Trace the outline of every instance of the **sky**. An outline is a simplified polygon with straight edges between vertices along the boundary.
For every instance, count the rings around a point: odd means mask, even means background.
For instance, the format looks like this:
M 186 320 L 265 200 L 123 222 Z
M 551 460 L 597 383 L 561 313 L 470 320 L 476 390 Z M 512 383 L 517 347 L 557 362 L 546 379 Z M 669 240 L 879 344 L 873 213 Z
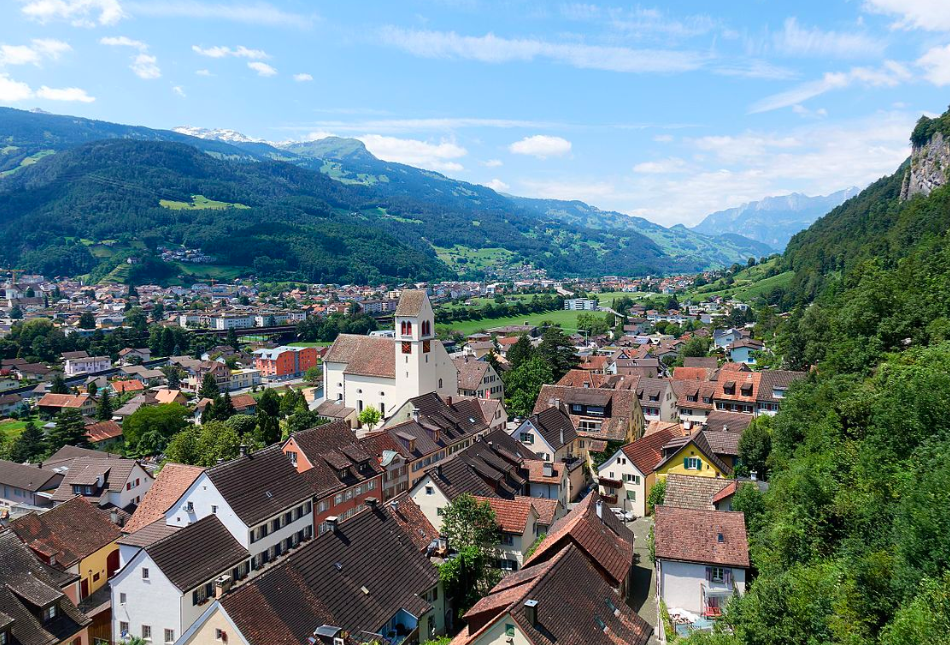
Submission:
M 514 195 L 579 200 L 666 224 L 695 225 L 708 213 L 766 197 L 797 192 L 815 195 L 866 184 L 895 170 L 909 153 L 909 134 L 920 114 L 939 115 L 950 101 L 950 0 L 667 0 L 654 3 L 456 0 L 261 1 L 199 0 L 1 0 L 0 5 L 0 104 L 158 128 L 183 126 L 228 129 L 267 141 L 307 140 L 333 135 L 359 138 L 378 157 L 426 168 Z

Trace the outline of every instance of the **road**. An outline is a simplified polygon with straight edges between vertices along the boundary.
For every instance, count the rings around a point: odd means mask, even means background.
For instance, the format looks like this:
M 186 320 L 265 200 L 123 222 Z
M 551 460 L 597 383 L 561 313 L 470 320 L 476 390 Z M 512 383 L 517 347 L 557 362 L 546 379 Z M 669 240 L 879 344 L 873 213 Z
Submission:
M 656 644 L 657 608 L 656 597 L 655 570 L 649 554 L 649 536 L 653 521 L 651 517 L 640 517 L 627 525 L 635 533 L 635 552 L 637 559 L 631 577 L 629 605 L 645 620 L 654 627 L 654 635 L 650 641 L 651 645 Z

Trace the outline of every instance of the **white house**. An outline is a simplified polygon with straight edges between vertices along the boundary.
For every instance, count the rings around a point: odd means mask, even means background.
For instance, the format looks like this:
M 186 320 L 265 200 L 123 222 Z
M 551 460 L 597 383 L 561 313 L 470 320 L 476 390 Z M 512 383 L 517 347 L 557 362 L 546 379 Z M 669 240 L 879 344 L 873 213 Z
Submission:
M 570 416 L 559 407 L 549 407 L 529 417 L 508 434 L 522 443 L 544 461 L 571 461 L 577 454 L 577 433 Z
M 593 299 L 583 298 L 573 298 L 564 300 L 564 310 L 581 311 L 594 311 L 598 309 L 598 301 Z
M 324 395 L 329 400 L 338 402 L 359 412 L 370 405 L 380 411 L 384 418 L 399 408 L 409 399 L 430 392 L 436 392 L 444 396 L 458 396 L 458 371 L 441 342 L 435 337 L 434 314 L 426 292 L 418 290 L 405 290 L 401 295 L 395 314 L 395 338 L 376 337 L 345 334 L 339 336 L 324 357 Z
M 112 366 L 111 360 L 109 356 L 85 356 L 87 357 L 69 358 L 65 360 L 64 369 L 65 375 L 68 377 L 102 371 L 110 369 Z
M 482 502 L 488 501 L 494 511 L 501 533 L 501 541 L 496 545 L 497 567 L 505 571 L 513 571 L 520 570 L 524 564 L 525 554 L 540 535 L 546 532 L 548 526 L 541 527 L 539 520 L 540 516 L 531 498 L 518 496 L 511 500 L 494 497 L 486 498 L 475 498 Z
M 655 511 L 655 543 L 657 592 L 672 614 L 678 609 L 700 616 L 709 617 L 719 616 L 733 594 L 745 592 L 746 572 L 750 566 L 744 513 L 658 506 Z
M 603 500 L 611 506 L 631 511 L 638 517 L 644 517 L 646 513 L 646 501 L 655 479 L 654 469 L 663 457 L 662 447 L 679 434 L 673 429 L 678 427 L 672 424 L 623 446 L 598 468 L 598 476 L 599 492 Z
M 137 505 L 149 490 L 154 479 L 137 460 L 113 458 L 105 457 L 78 457 L 70 461 L 64 477 L 51 499 L 57 505 L 66 502 L 78 495 L 102 507 L 116 507 L 122 509 L 130 509 Z

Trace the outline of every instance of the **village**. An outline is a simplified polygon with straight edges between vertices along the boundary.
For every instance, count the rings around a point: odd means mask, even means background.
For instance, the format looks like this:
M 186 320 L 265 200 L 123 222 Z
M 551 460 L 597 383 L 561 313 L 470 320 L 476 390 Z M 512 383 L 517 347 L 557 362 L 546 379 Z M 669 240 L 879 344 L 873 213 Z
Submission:
M 739 445 L 758 418 L 776 414 L 790 385 L 806 374 L 768 368 L 768 348 L 754 333 L 747 304 L 716 296 L 675 309 L 650 308 L 639 299 L 680 292 L 693 278 L 583 282 L 454 283 L 385 288 L 303 285 L 278 291 L 249 284 L 194 285 L 190 288 L 83 284 L 24 276 L 5 285 L 7 326 L 2 366 L 1 427 L 22 426 L 5 444 L 0 469 L 0 539 L 5 559 L 1 633 L 23 643 L 221 643 L 424 643 L 480 644 L 529 641 L 538 632 L 563 642 L 661 642 L 711 627 L 732 595 L 742 593 L 751 569 L 741 499 L 769 485 Z M 561 311 L 601 317 L 612 324 L 571 330 L 552 324 L 486 324 L 473 334 L 453 333 L 444 312 L 479 299 L 494 303 L 533 293 Z M 332 340 L 281 342 L 328 320 L 338 320 Z

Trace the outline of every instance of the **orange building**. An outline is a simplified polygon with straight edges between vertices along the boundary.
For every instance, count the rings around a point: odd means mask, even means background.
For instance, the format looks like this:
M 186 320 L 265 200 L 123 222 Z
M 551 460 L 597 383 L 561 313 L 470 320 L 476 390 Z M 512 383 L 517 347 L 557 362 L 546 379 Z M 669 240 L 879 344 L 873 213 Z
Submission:
M 262 378 L 278 379 L 291 378 L 301 376 L 310 368 L 318 365 L 318 353 L 316 347 L 299 347 L 282 346 L 272 349 L 263 349 L 255 351 L 255 369 L 260 371 Z

